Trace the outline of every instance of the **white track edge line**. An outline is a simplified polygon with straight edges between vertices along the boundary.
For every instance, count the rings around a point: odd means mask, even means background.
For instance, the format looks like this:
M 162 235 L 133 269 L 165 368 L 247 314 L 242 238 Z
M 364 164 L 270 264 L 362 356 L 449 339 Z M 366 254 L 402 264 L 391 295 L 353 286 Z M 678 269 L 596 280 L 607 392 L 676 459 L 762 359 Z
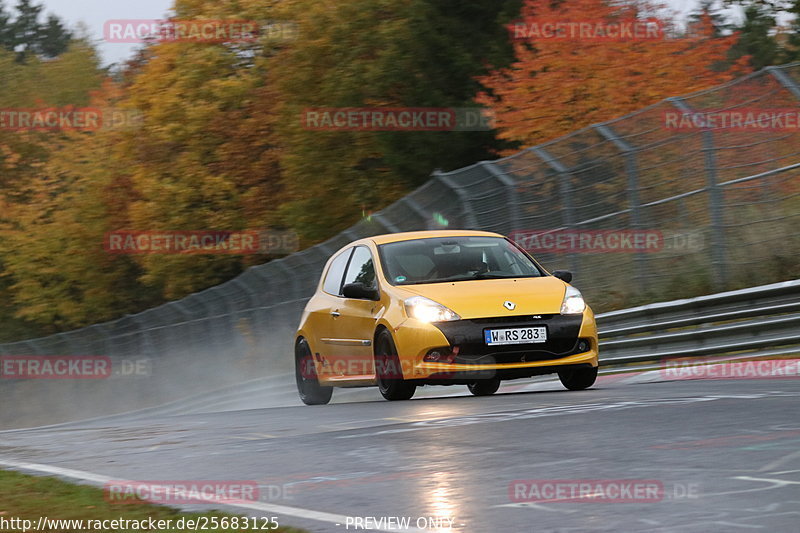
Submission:
M 234 502 L 222 500 L 214 503 L 227 506 L 281 514 L 305 519 L 342 525 L 346 523 L 348 516 L 295 507 L 257 502 L 243 502 L 239 500 Z M 42 473 L 104 485 L 111 482 L 121 480 L 89 472 L 41 464 L 13 460 L 0 457 L 0 465 L 9 468 Z M 428 530 L 423 530 L 415 528 L 363 528 L 378 531 L 393 533 L 400 531 L 415 533 L 421 533 Z M 157 485 L 151 485 L 155 488 L 161 488 Z

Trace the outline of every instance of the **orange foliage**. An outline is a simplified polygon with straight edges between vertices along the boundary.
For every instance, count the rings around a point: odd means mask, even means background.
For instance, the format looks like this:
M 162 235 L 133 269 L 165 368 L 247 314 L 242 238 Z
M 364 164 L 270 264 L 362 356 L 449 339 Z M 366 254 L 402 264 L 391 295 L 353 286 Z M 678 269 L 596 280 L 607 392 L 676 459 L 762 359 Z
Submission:
M 733 64 L 726 63 L 726 52 L 737 39 L 736 35 L 715 38 L 710 18 L 706 17 L 685 36 L 666 31 L 661 39 L 621 40 L 530 38 L 531 23 L 546 22 L 618 21 L 644 18 L 642 6 L 611 6 L 607 0 L 570 0 L 553 7 L 552 0 L 527 0 L 522 15 L 528 31 L 520 34 L 529 38 L 515 42 L 516 60 L 508 69 L 497 70 L 479 80 L 488 90 L 478 95 L 477 101 L 493 110 L 500 137 L 532 146 L 592 124 L 609 120 L 655 103 L 665 98 L 708 88 L 730 80 L 748 71 L 746 56 Z M 510 27 L 510 38 L 515 34 Z M 670 25 L 662 21 L 663 28 Z

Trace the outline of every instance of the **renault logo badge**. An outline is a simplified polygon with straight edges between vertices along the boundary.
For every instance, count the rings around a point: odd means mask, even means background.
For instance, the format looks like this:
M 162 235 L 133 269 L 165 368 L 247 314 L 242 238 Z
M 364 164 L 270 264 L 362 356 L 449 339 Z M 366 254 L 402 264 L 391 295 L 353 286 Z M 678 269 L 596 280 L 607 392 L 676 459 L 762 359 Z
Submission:
M 510 310 L 510 311 L 515 309 L 516 308 L 516 304 L 510 301 L 505 301 L 503 304 L 506 309 Z

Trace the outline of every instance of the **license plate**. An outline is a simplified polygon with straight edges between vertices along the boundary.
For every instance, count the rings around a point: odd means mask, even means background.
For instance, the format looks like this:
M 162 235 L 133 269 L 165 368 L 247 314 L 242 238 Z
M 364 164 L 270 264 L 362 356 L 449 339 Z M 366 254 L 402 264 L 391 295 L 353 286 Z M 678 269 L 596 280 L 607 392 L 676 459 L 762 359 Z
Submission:
M 547 331 L 543 325 L 538 327 L 528 327 L 495 329 L 489 329 L 484 331 L 485 341 L 486 345 L 501 345 L 516 344 L 543 343 L 547 341 Z

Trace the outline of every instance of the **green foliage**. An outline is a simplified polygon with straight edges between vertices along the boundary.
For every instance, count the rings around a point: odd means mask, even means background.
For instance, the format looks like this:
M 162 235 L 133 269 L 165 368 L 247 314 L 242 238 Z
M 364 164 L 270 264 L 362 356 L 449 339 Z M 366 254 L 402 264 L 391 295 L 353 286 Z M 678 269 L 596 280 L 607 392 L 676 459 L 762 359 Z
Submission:
M 730 50 L 730 57 L 736 59 L 746 55 L 750 56 L 750 63 L 754 68 L 759 69 L 767 66 L 783 64 L 800 60 L 800 0 L 726 0 L 724 4 L 740 6 L 744 12 L 744 20 L 738 25 L 730 24 L 729 28 L 740 33 L 739 42 Z M 779 28 L 778 20 L 789 17 L 789 28 Z
M 759 69 L 776 64 L 779 56 L 779 45 L 775 37 L 774 31 L 776 26 L 776 14 L 764 6 L 753 4 L 746 7 L 744 12 L 745 18 L 743 23 L 735 29 L 740 32 L 739 40 L 731 49 L 729 54 L 732 58 L 737 59 L 743 56 L 750 56 L 750 65 L 755 69 Z
M 783 62 L 791 62 L 800 61 L 800 0 L 794 0 L 792 4 L 786 11 L 793 16 L 788 35 L 787 42 L 784 48 L 782 58 Z
M 32 56 L 36 55 L 48 58 L 57 57 L 66 51 L 73 36 L 60 19 L 54 15 L 49 15 L 43 23 L 40 19 L 44 6 L 35 4 L 28 0 L 19 0 L 15 7 L 16 17 L 5 10 L 5 6 L 0 1 L 0 46 L 16 54 L 16 61 L 25 62 Z
M 519 2 L 472 2 L 416 0 L 353 0 L 335 3 L 297 2 L 291 15 L 300 25 L 300 39 L 281 54 L 274 67 L 283 119 L 279 131 L 287 150 L 281 159 L 287 201 L 280 208 L 285 221 L 299 230 L 308 241 L 319 241 L 355 222 L 360 213 L 384 206 L 428 179 L 434 168 L 453 169 L 488 158 L 507 145 L 499 143 L 492 132 L 419 132 L 309 131 L 299 121 L 304 108 L 372 107 L 474 107 L 473 99 L 479 87 L 476 77 L 487 72 L 489 63 L 507 64 L 512 56 L 507 32 L 501 23 L 510 20 L 519 7 Z

